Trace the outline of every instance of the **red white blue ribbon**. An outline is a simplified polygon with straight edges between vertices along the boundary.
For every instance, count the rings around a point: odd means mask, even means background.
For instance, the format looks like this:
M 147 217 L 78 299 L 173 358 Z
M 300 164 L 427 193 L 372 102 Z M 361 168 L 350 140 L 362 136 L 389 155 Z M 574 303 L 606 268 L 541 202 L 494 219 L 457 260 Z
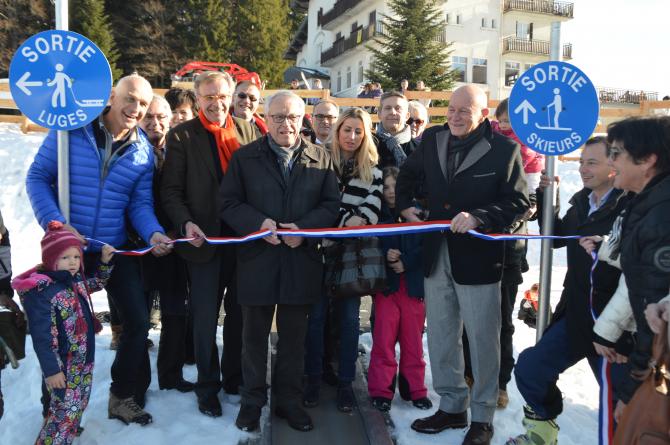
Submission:
M 373 236 L 377 237 L 407 234 L 416 234 L 451 230 L 451 221 L 447 220 L 414 222 L 333 228 L 305 229 L 294 230 L 288 229 L 279 229 L 274 232 L 277 236 L 294 236 L 312 238 L 347 238 Z M 487 234 L 470 229 L 469 234 L 478 238 L 491 241 L 552 239 L 577 239 L 581 236 L 562 236 L 531 234 Z M 238 244 L 254 241 L 273 234 L 272 230 L 262 230 L 240 237 L 204 237 L 204 241 L 213 245 Z M 116 254 L 140 256 L 149 252 L 156 246 L 152 245 L 141 249 L 131 250 L 115 250 Z M 181 238 L 170 241 L 172 244 L 192 241 L 196 238 Z M 87 239 L 91 244 L 102 245 L 100 241 L 92 239 Z

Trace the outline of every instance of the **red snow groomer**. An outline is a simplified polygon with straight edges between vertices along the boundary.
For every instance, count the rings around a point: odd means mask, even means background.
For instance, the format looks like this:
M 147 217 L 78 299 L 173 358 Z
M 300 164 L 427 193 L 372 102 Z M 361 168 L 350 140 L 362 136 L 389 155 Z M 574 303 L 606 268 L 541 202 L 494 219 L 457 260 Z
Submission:
M 197 61 L 193 61 L 187 63 L 172 76 L 174 81 L 193 81 L 198 74 L 208 71 L 220 71 L 229 73 L 236 82 L 250 81 L 261 87 L 261 81 L 259 75 L 254 72 L 250 72 L 246 69 L 236 64 L 215 62 Z

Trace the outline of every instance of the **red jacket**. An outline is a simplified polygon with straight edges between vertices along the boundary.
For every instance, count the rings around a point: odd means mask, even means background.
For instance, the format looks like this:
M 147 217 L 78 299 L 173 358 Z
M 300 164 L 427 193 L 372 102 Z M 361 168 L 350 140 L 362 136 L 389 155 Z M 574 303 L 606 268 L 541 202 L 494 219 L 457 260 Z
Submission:
M 512 129 L 506 130 L 501 129 L 497 121 L 491 121 L 491 124 L 493 131 L 508 137 L 512 139 L 520 145 L 521 149 L 521 153 L 524 170 L 525 173 L 540 173 L 544 168 L 544 156 L 534 151 L 522 143 Z

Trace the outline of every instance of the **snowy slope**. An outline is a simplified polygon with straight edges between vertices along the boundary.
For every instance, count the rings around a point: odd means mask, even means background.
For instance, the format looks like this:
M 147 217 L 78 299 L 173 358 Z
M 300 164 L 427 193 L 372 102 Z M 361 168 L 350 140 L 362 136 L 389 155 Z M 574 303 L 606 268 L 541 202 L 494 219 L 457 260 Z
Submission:
M 239 405 L 239 399 L 222 395 L 224 417 L 217 419 L 207 418 L 198 412 L 195 396 L 174 391 L 158 391 L 155 375 L 147 397 L 147 410 L 154 416 L 154 423 L 146 427 L 124 425 L 118 421 L 107 419 L 107 396 L 110 379 L 109 370 L 115 355 L 108 349 L 111 333 L 108 325 L 96 339 L 96 362 L 92 397 L 83 419 L 84 433 L 78 443 L 85 445 L 150 445 L 162 443 L 177 445 L 197 442 L 201 444 L 235 444 L 244 435 L 235 428 L 234 421 Z M 43 232 L 35 221 L 25 191 L 25 175 L 44 133 L 22 134 L 16 124 L 0 124 L 0 204 L 5 222 L 11 233 L 14 274 L 18 273 L 38 263 L 40 258 L 39 243 Z M 28 356 L 17 370 L 5 369 L 2 373 L 2 385 L 5 398 L 5 414 L 0 423 L 0 444 L 27 445 L 33 443 L 41 425 L 40 384 L 40 369 L 28 337 L 26 346 Z M 598 396 L 596 382 L 586 362 L 581 362 L 561 378 L 560 385 L 565 394 L 565 413 L 558 419 L 561 429 L 559 440 L 562 445 L 594 443 L 596 435 Z M 419 435 L 408 427 L 414 419 L 427 415 L 397 397 L 392 408 L 392 415 L 396 425 L 395 435 L 399 444 L 434 444 L 459 445 L 465 431 L 451 431 L 433 436 Z M 507 409 L 496 413 L 494 444 L 503 444 L 507 438 L 520 432 L 523 402 L 512 380 L 509 387 L 511 403 Z M 568 198 L 581 187 L 575 163 L 560 163 L 562 210 L 566 210 Z M 554 256 L 554 272 L 552 282 L 552 304 L 558 301 L 565 269 L 565 254 L 561 252 Z M 529 247 L 530 270 L 525 276 L 522 291 L 539 279 L 539 241 Z M 535 331 L 518 322 L 515 337 L 515 354 L 534 343 Z M 107 306 L 106 295 L 102 292 L 94 295 L 95 310 L 105 310 Z M 184 371 L 186 379 L 194 381 L 196 377 L 195 366 L 187 366 Z M 360 341 L 369 350 L 371 343 L 370 335 L 366 333 Z M 151 351 L 152 369 L 155 369 L 156 351 L 156 347 Z M 431 375 L 429 367 L 426 373 L 427 385 L 431 390 Z M 159 331 L 152 331 L 150 335 L 157 345 Z M 429 395 L 436 406 L 438 399 L 432 390 Z M 309 444 L 309 433 L 304 437 Z M 218 343 L 222 342 L 219 330 Z

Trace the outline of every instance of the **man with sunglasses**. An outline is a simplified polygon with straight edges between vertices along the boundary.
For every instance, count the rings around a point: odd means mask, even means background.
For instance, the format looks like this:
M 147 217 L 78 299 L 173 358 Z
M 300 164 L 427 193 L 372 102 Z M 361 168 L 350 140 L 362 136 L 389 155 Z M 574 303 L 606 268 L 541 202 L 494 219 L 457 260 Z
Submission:
M 264 120 L 257 112 L 260 102 L 260 91 L 257 85 L 251 81 L 243 81 L 236 86 L 231 109 L 233 116 L 250 122 L 254 131 L 256 138 L 260 138 L 267 133 L 268 128 Z
M 407 121 L 407 125 L 410 127 L 412 138 L 420 142 L 423 133 L 426 128 L 428 121 L 428 115 L 426 107 L 420 101 L 413 100 L 408 103 L 410 117 Z
M 315 144 L 323 145 L 329 138 L 332 130 L 332 126 L 339 116 L 339 108 L 336 102 L 328 99 L 322 99 L 314 106 L 313 113 L 313 126 L 316 137 Z
M 235 292 L 235 253 L 233 248 L 226 246 L 217 247 L 204 242 L 204 237 L 217 237 L 229 235 L 231 230 L 219 219 L 219 202 L 217 198 L 220 183 L 225 175 L 232 155 L 239 147 L 256 139 L 253 128 L 248 121 L 232 116 L 230 109 L 236 85 L 229 74 L 221 72 L 204 72 L 196 78 L 194 87 L 200 110 L 197 117 L 178 126 L 167 134 L 167 154 L 161 184 L 161 197 L 163 208 L 174 227 L 181 231 L 181 235 L 193 240 L 189 243 L 179 243 L 174 249 L 185 259 L 190 281 L 190 306 L 193 323 L 194 348 L 198 377 L 195 388 L 199 409 L 203 414 L 213 417 L 222 416 L 222 409 L 217 395 L 221 386 L 229 394 L 237 394 L 241 383 L 241 312 Z M 224 350 L 220 367 L 216 341 L 217 321 L 224 288 L 225 292 L 224 307 L 226 313 L 223 332 Z

